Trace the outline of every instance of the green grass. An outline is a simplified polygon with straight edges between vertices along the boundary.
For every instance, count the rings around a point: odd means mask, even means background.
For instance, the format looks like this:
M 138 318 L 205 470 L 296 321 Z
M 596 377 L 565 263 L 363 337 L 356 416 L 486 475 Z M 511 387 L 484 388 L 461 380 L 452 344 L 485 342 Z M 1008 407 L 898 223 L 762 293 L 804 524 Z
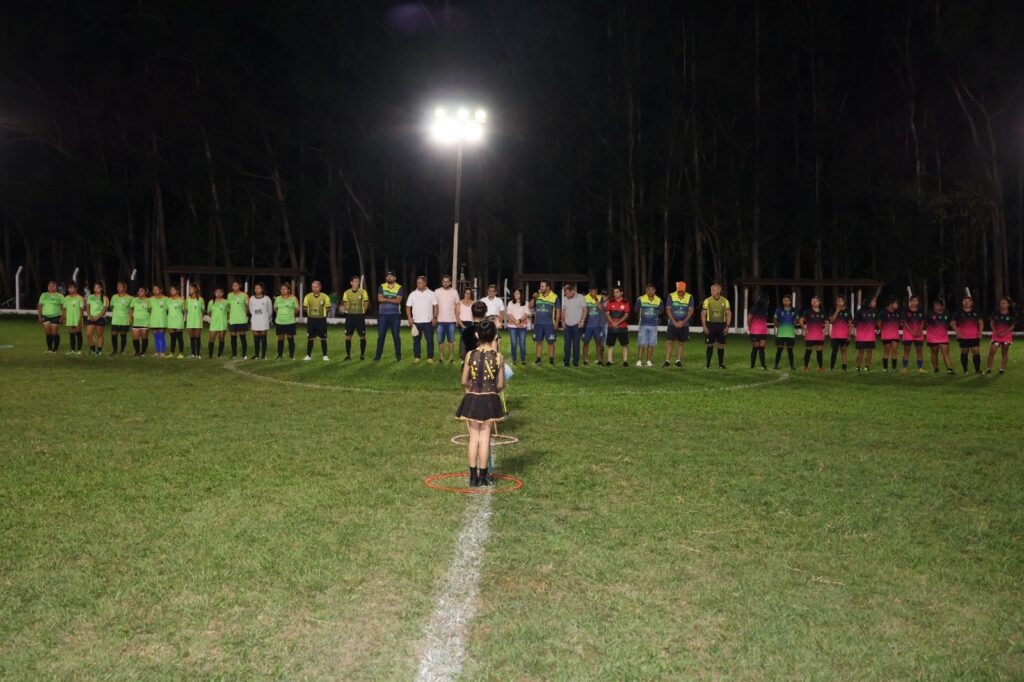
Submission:
M 465 675 L 469 679 L 810 678 L 1022 678 L 1024 672 L 1024 355 L 1015 347 L 1007 376 L 794 375 L 784 382 L 743 388 L 779 375 L 746 369 L 748 343 L 732 338 L 728 371 L 702 369 L 702 343 L 692 340 L 686 369 L 519 367 L 508 394 L 513 416 L 503 428 L 522 441 L 499 450 L 500 470 L 524 479 L 523 490 L 495 497 L 477 615 L 469 626 Z M 461 427 L 451 418 L 459 398 L 455 367 L 365 362 L 286 362 L 251 363 L 226 372 L 227 362 L 46 356 L 39 328 L 27 321 L 0 321 L 0 368 L 0 678 L 163 678 L 170 677 L 410 679 L 415 673 L 436 589 L 451 559 L 468 498 L 426 489 L 423 476 L 464 468 L 464 451 L 447 442 Z

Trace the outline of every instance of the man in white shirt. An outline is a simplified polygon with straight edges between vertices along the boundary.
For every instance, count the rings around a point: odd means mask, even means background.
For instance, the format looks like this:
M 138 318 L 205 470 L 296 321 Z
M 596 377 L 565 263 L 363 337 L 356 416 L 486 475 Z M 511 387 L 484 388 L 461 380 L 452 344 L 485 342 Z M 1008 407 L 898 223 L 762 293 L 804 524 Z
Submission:
M 441 362 L 445 362 L 446 358 L 445 348 L 447 343 L 447 354 L 448 362 L 453 363 L 455 358 L 454 346 L 456 322 L 458 313 L 459 301 L 459 294 L 452 286 L 452 282 L 450 276 L 444 276 L 442 280 L 442 287 L 434 292 L 436 297 L 438 307 L 437 316 L 438 349 Z
M 421 358 L 421 341 L 426 336 L 428 363 L 433 363 L 434 351 L 434 329 L 438 321 L 438 300 L 434 292 L 426 287 L 426 277 L 421 275 L 416 279 L 416 289 L 409 294 L 406 301 L 407 318 L 413 334 L 413 341 L 414 363 L 419 363 Z
M 505 315 L 505 305 L 501 298 L 497 297 L 497 289 L 496 285 L 492 284 L 488 286 L 486 298 L 481 299 L 487 307 L 487 319 L 493 320 L 500 329 L 504 325 Z

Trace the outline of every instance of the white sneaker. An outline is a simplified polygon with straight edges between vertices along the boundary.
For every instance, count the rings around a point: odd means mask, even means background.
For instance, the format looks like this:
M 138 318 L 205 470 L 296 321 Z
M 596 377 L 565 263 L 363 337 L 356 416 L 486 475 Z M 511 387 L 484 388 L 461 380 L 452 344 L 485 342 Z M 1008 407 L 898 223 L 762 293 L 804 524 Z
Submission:
M 642 367 L 643 365 L 642 361 L 638 360 L 636 363 L 636 367 Z
M 323 356 L 323 361 L 325 362 L 329 361 L 329 357 L 326 355 Z
M 648 367 L 652 367 L 653 366 L 651 361 L 649 360 L 644 364 Z
M 309 361 L 311 360 L 311 356 L 310 355 L 306 355 L 303 359 L 305 361 Z

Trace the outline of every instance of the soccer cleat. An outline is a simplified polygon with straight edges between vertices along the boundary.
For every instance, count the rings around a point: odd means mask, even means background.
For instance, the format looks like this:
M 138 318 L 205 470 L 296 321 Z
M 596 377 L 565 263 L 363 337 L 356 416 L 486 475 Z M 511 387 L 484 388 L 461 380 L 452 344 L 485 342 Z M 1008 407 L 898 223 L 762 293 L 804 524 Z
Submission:
M 647 362 L 646 360 L 645 366 L 650 367 L 652 367 L 653 366 L 651 361 L 649 359 Z
M 955 371 L 951 368 L 948 368 L 947 370 L 947 374 L 953 376 L 951 375 L 955 375 Z
M 540 357 L 537 357 L 535 360 L 534 364 L 537 365 L 541 365 L 542 363 L 542 361 Z
M 589 366 L 589 362 L 587 360 L 583 360 L 582 362 L 583 366 Z
M 554 366 L 554 359 L 555 358 L 551 357 L 549 359 L 549 364 L 552 366 Z
M 818 369 L 818 373 L 824 373 L 825 371 L 826 370 L 822 367 L 819 367 Z
M 628 362 L 626 361 L 623 362 L 623 367 L 628 367 Z
M 434 360 L 432 358 L 428 358 L 427 360 L 427 364 L 434 364 Z
M 719 365 L 718 365 L 720 369 L 724 370 L 727 369 L 726 365 L 720 363 Z
M 667 360 L 663 362 L 663 367 L 667 368 L 671 367 L 671 363 Z
M 682 368 L 682 363 L 679 359 L 675 362 L 675 366 L 678 368 Z
M 418 358 L 414 358 L 414 364 L 419 364 L 421 360 L 417 357 Z
M 343 359 L 345 360 L 343 361 L 347 361 L 351 360 L 351 356 L 350 355 L 346 355 Z
M 985 371 L 986 376 L 987 375 L 991 375 L 992 373 L 991 367 Z
M 998 373 L 1001 375 L 1003 375 L 1005 374 L 1005 370 L 1003 369 L 999 369 Z
M 808 367 L 804 367 L 803 370 L 804 373 L 806 373 L 810 370 L 809 369 Z
M 177 355 L 177 359 L 184 359 L 185 357 L 182 352 Z
M 305 361 L 309 361 L 312 359 L 310 355 L 306 355 L 303 359 Z
M 927 373 L 925 369 L 923 368 L 918 368 L 917 371 L 917 373 L 921 374 L 925 374 Z
M 325 355 L 322 358 L 322 359 L 324 362 L 328 362 L 329 360 L 329 356 Z
M 639 361 L 636 361 L 636 367 L 642 367 L 643 365 L 642 361 L 641 360 L 637 360 Z

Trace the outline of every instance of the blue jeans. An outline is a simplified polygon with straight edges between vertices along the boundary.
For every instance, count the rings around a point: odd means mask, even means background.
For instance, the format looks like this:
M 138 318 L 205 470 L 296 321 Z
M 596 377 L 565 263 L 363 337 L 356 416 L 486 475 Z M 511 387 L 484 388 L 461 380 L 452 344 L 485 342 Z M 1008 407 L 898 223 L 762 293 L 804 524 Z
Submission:
M 390 331 L 393 341 L 396 360 L 401 360 L 400 318 L 399 314 L 381 314 L 378 318 L 378 335 L 376 351 L 374 360 L 379 361 L 382 356 L 386 335 Z
M 517 347 L 519 350 L 518 359 L 524 362 L 526 361 L 526 344 L 527 328 L 510 328 L 508 329 L 511 340 L 511 356 L 514 363 L 517 359 Z
M 570 360 L 574 366 L 578 366 L 580 354 L 580 343 L 583 330 L 579 327 L 575 325 L 566 325 L 564 329 L 564 348 L 563 361 L 565 366 L 569 366 Z
M 419 332 L 418 336 L 413 337 L 413 348 L 414 358 L 419 359 L 421 356 L 421 340 L 426 339 L 427 353 L 428 359 L 433 359 L 434 355 L 434 345 L 433 326 L 431 322 L 425 323 L 415 323 L 416 328 Z
M 657 345 L 657 335 L 658 331 L 656 326 L 650 325 L 641 325 L 639 329 L 638 338 L 638 347 L 653 347 Z
M 437 326 L 438 343 L 454 342 L 455 338 L 455 333 L 456 323 L 452 322 L 439 322 Z

